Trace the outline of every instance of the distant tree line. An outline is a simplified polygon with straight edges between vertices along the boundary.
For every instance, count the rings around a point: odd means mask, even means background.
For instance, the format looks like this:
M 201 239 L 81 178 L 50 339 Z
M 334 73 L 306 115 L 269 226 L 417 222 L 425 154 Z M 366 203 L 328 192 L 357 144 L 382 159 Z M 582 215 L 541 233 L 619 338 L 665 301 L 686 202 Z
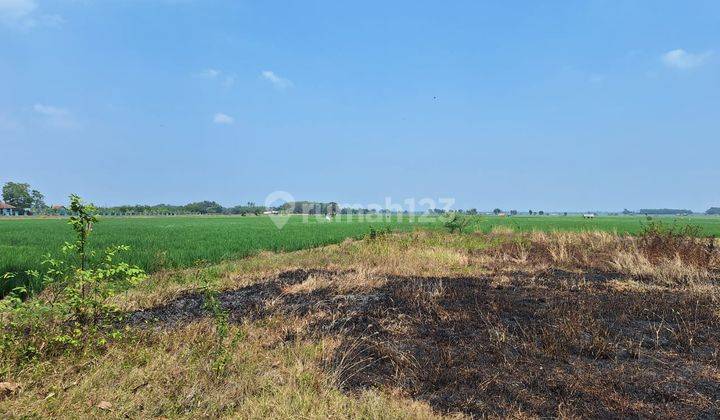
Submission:
M 682 209 L 677 209 L 661 208 L 659 209 L 640 209 L 638 213 L 642 214 L 651 215 L 670 215 L 689 214 L 693 214 L 692 210 Z
M 339 204 L 332 202 L 327 202 L 297 201 L 295 202 L 288 202 L 283 204 L 279 209 L 282 213 L 291 214 L 336 214 L 340 211 Z
M 230 207 L 225 207 L 214 201 L 206 201 L 208 200 L 181 205 L 160 204 L 151 206 L 147 205 L 104 207 L 99 207 L 100 213 L 110 215 L 173 215 L 194 214 L 259 215 L 269 211 L 286 214 L 335 214 L 339 212 L 339 206 L 334 202 L 327 203 L 304 201 L 285 203 L 278 207 L 269 207 L 251 202 Z
M 259 215 L 268 209 L 264 206 L 259 206 L 253 203 L 248 203 L 244 205 L 239 205 L 231 207 L 224 207 L 220 204 L 214 201 L 206 201 L 194 202 L 183 205 L 171 205 L 167 204 L 147 205 L 126 205 L 107 207 L 98 207 L 99 213 L 105 215 L 177 215 L 200 214 L 236 214 L 245 215 L 252 214 Z
M 278 207 L 269 207 L 251 202 L 226 208 L 214 201 L 205 200 L 181 205 L 160 204 L 154 205 L 125 205 L 106 207 L 98 207 L 99 213 L 105 215 L 175 215 L 198 214 L 259 215 L 265 212 L 276 212 L 284 214 L 390 214 L 395 212 L 387 209 L 376 209 L 341 207 L 334 202 L 298 201 L 285 203 Z M 2 186 L 2 201 L 16 208 L 20 214 L 66 214 L 68 210 L 61 206 L 49 207 L 45 202 L 45 197 L 41 192 L 32 188 L 29 183 L 7 182 Z M 692 214 L 692 210 L 682 209 L 658 208 L 660 209 L 640 209 L 637 213 L 624 208 L 622 214 L 671 215 Z M 461 210 L 428 209 L 427 214 L 441 215 L 454 212 L 464 214 L 473 215 L 480 214 L 476 208 Z M 504 214 L 517 215 L 517 210 L 504 211 L 498 207 L 493 210 L 494 215 Z M 712 207 L 705 212 L 708 215 L 720 215 L 720 207 Z M 537 211 L 529 210 L 528 215 L 545 215 L 545 211 Z

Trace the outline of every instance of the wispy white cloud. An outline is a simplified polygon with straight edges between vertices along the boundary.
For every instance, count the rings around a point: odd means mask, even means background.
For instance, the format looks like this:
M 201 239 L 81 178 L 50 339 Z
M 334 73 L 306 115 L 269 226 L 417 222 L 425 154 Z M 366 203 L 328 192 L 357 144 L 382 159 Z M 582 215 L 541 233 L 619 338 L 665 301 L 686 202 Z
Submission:
M 700 53 L 692 53 L 688 52 L 683 49 L 676 49 L 664 53 L 661 58 L 664 64 L 669 67 L 684 70 L 698 67 L 704 64 L 712 55 L 712 51 L 708 51 Z
M 39 12 L 37 4 L 35 0 L 0 0 L 0 24 L 18 28 L 27 29 L 39 26 L 56 26 L 64 22 L 62 16 L 51 14 L 44 14 Z
M 221 71 L 216 69 L 209 68 L 204 70 L 199 73 L 199 76 L 204 78 L 213 79 L 217 78 L 221 73 Z
M 35 104 L 33 108 L 37 113 L 50 117 L 56 117 L 67 116 L 69 115 L 69 111 L 65 109 L 52 106 L 39 104 Z
M 21 19 L 30 15 L 38 8 L 34 0 L 0 0 L 0 16 L 11 19 Z
M 35 104 L 32 109 L 47 121 L 47 123 L 55 127 L 62 128 L 77 128 L 79 125 L 70 112 L 66 109 L 48 105 L 40 104 Z
M 236 120 L 234 118 L 226 114 L 222 113 L 216 113 L 213 118 L 213 122 L 216 124 L 220 124 L 229 125 L 233 124 Z
M 219 80 L 224 86 L 229 87 L 235 84 L 236 76 L 233 74 L 229 74 L 217 69 L 209 68 L 202 71 L 198 74 L 199 77 L 207 79 Z
M 264 79 L 272 83 L 275 88 L 281 90 L 288 88 L 293 86 L 293 82 L 288 79 L 281 77 L 272 71 L 266 70 L 261 73 L 261 75 Z

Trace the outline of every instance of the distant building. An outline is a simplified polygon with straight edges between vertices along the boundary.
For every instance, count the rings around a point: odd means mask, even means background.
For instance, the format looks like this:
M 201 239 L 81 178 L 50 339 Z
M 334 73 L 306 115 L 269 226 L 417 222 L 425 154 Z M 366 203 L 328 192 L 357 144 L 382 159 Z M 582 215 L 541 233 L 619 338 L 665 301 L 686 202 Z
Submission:
M 594 213 L 584 213 L 583 216 L 583 218 L 590 219 L 592 219 L 596 217 L 596 214 Z
M 65 206 L 61 205 L 55 205 L 51 206 L 51 214 L 55 214 L 57 215 L 64 216 L 68 214 L 68 212 Z
M 13 216 L 20 215 L 20 210 L 13 206 L 4 202 L 0 202 L 0 215 L 3 216 Z

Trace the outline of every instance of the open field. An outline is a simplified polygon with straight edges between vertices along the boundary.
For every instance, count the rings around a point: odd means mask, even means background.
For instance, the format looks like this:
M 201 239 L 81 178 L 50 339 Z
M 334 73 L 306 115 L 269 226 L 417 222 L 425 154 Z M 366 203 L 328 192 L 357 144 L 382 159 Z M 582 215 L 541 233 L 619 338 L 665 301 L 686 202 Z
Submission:
M 269 216 L 251 217 L 226 216 L 200 217 L 179 217 L 104 217 L 96 226 L 91 239 L 94 249 L 100 249 L 115 244 L 127 244 L 132 248 L 123 258 L 149 272 L 188 267 L 202 263 L 213 263 L 225 260 L 245 257 L 261 251 L 292 251 L 340 242 L 346 238 L 358 238 L 368 233 L 371 227 L 405 231 L 421 228 L 436 228 L 441 225 L 437 218 L 421 217 L 413 223 L 393 216 L 386 220 L 379 216 L 368 216 L 363 221 L 358 217 L 349 220 L 339 216 L 337 221 L 329 222 L 315 217 L 291 216 L 283 229 L 277 229 Z M 0 218 L 0 274 L 7 272 L 23 273 L 26 269 L 38 269 L 43 256 L 50 253 L 56 256 L 64 241 L 72 241 L 73 237 L 65 219 L 53 218 Z M 594 230 L 636 234 L 647 221 L 644 217 L 600 217 L 590 220 L 575 216 L 519 216 L 503 218 L 491 216 L 474 217 L 469 229 L 488 232 L 497 226 L 506 226 L 518 231 L 551 230 L 588 231 Z M 691 217 L 681 218 L 663 217 L 654 219 L 675 226 L 690 224 L 701 227 L 704 235 L 720 235 L 720 217 Z M 0 286 L 0 295 L 16 285 L 17 281 Z
M 635 234 L 639 233 L 648 221 L 645 216 L 600 216 L 593 219 L 585 219 L 580 216 L 528 216 L 494 217 L 485 217 L 480 229 L 488 233 L 494 226 L 505 226 L 510 227 L 517 231 L 529 231 L 538 230 L 547 232 L 552 230 L 569 231 L 599 231 Z M 703 235 L 709 236 L 713 235 L 720 236 L 720 217 L 714 216 L 691 216 L 687 217 L 659 216 L 651 219 L 672 226 L 692 225 L 700 227 Z
M 263 253 L 249 258 L 174 272 L 162 272 L 111 300 L 122 314 L 123 335 L 105 342 L 83 341 L 76 348 L 45 341 L 61 329 L 65 319 L 22 317 L 22 312 L 2 313 L 6 342 L 15 336 L 12 346 L 0 346 L 0 380 L 8 384 L 0 397 L 0 417 L 131 417 L 345 418 L 546 417 L 575 418 L 717 418 L 720 414 L 720 311 L 720 244 L 719 240 L 656 236 L 625 237 L 603 232 L 518 233 L 496 228 L 492 233 L 449 234 L 439 230 L 385 235 L 289 253 Z M 208 305 L 214 298 L 222 316 Z M 217 294 L 208 294 L 208 283 Z
M 363 219 L 340 219 L 331 224 L 323 218 L 296 216 L 290 216 L 282 229 L 278 229 L 269 216 L 231 216 L 179 217 L 105 217 L 95 225 L 91 240 L 93 249 L 99 250 L 112 245 L 123 244 L 132 247 L 122 258 L 150 272 L 168 269 L 188 267 L 198 264 L 245 257 L 261 251 L 292 251 L 340 242 L 349 237 L 360 237 L 368 233 L 371 227 L 396 230 L 411 230 L 420 225 L 434 225 L 434 220 L 424 217 L 410 223 L 405 219 L 394 217 L 386 220 L 379 217 Z M 66 219 L 54 218 L 0 218 L 0 275 L 8 271 L 19 273 L 39 267 L 44 255 L 49 253 L 57 256 L 64 242 L 72 242 L 74 237 Z

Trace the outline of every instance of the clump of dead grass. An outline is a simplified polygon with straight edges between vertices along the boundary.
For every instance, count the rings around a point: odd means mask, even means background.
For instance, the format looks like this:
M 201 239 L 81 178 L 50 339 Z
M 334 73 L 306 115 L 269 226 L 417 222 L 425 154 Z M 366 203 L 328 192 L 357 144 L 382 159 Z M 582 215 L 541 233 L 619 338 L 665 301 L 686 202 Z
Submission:
M 678 233 L 674 231 L 664 231 L 654 228 L 646 231 L 638 236 L 620 235 L 604 232 L 543 232 L 519 233 L 502 241 L 499 245 L 488 250 L 494 260 L 494 268 L 531 270 L 540 271 L 553 267 L 568 269 L 591 269 L 606 272 L 614 272 L 647 282 L 656 282 L 662 284 L 690 284 L 710 279 L 720 271 L 720 249 L 715 238 L 701 238 Z

